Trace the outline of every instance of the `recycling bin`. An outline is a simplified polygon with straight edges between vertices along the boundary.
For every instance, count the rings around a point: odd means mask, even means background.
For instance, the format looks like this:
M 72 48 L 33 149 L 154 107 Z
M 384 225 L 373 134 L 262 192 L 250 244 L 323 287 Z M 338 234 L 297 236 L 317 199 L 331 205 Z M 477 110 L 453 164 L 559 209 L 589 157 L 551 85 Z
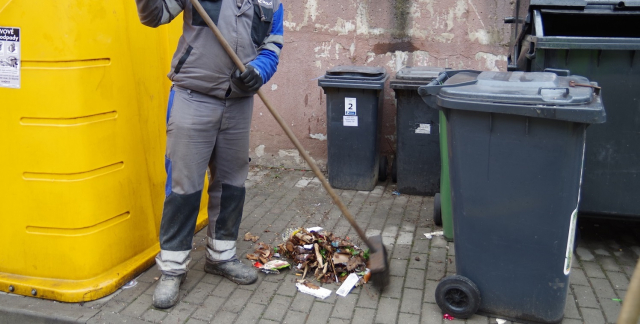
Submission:
M 554 1 L 533 0 L 529 1 L 517 1 L 515 17 L 506 21 L 512 23 L 512 42 L 508 62 L 509 70 L 530 71 L 543 71 L 547 69 L 563 70 L 586 77 L 603 87 L 602 99 L 607 108 L 608 122 L 590 128 L 587 137 L 584 178 L 579 209 L 581 214 L 589 214 L 607 218 L 640 218 L 640 156 L 640 120 L 638 113 L 640 78 L 640 29 L 638 25 L 640 18 L 640 1 Z
M 447 118 L 447 133 L 456 255 L 456 275 L 443 279 L 436 288 L 436 301 L 443 311 L 457 317 L 466 318 L 477 312 L 516 321 L 555 323 L 562 320 L 568 288 L 584 158 L 585 137 L 588 125 L 602 123 L 606 117 L 598 91 L 591 87 L 574 84 L 592 85 L 587 78 L 576 76 L 562 77 L 553 73 L 445 71 L 430 85 L 418 89 L 427 104 L 442 110 Z
M 18 87 L 0 87 L 3 115 L 0 119 L 0 145 L 4 159 L 0 163 L 0 221 L 3 233 L 0 237 L 0 292 L 68 302 L 90 301 L 110 294 L 155 263 L 154 258 L 160 249 L 158 239 L 166 176 L 164 168 L 166 110 L 170 84 L 166 74 L 173 53 L 177 39 L 168 39 L 168 35 L 178 35 L 182 25 L 179 21 L 156 29 L 145 27 L 139 21 L 135 3 L 67 0 L 38 2 L 16 0 L 3 2 L 0 17 L 2 29 L 20 30 L 20 39 L 14 43 L 18 65 L 12 77 Z M 206 225 L 206 199 L 203 199 L 197 227 Z M 7 54 L 3 47 L 0 60 Z
M 397 190 L 402 194 L 432 196 L 439 192 L 440 184 L 440 168 L 439 117 L 439 111 L 427 106 L 417 92 L 418 87 L 426 85 L 438 76 L 445 69 L 430 67 L 406 67 L 397 72 L 395 78 L 390 82 L 390 86 L 394 91 L 397 102 L 396 129 L 396 156 L 393 163 L 395 172 L 394 178 L 397 182 Z
M 339 66 L 328 70 L 325 75 L 318 80 L 318 85 L 322 87 L 326 96 L 328 162 L 327 163 L 329 182 L 333 188 L 369 191 L 373 190 L 378 181 L 386 179 L 387 166 L 386 157 L 380 157 L 380 136 L 379 132 L 382 116 L 382 106 L 384 95 L 384 86 L 388 76 L 383 67 Z

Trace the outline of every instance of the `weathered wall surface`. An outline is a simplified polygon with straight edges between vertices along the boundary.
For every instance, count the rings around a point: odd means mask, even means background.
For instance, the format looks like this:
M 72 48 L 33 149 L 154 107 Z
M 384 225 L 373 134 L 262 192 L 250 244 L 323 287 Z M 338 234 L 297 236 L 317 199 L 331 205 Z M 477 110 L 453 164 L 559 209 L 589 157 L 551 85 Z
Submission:
M 509 36 L 508 25 L 503 24 L 502 18 L 512 15 L 512 1 L 496 0 L 283 0 L 285 7 L 285 41 L 278 72 L 270 82 L 263 87 L 271 101 L 289 124 L 309 153 L 323 168 L 326 164 L 327 150 L 325 115 L 326 105 L 325 96 L 316 79 L 324 74 L 327 69 L 340 65 L 384 66 L 392 78 L 399 69 L 408 66 L 430 66 L 487 70 L 506 70 L 506 58 Z M 301 157 L 260 100 L 256 97 L 251 143 L 251 155 L 253 162 L 262 165 L 307 168 Z M 386 83 L 381 148 L 383 154 L 392 155 L 395 149 L 395 120 L 396 110 L 394 94 Z

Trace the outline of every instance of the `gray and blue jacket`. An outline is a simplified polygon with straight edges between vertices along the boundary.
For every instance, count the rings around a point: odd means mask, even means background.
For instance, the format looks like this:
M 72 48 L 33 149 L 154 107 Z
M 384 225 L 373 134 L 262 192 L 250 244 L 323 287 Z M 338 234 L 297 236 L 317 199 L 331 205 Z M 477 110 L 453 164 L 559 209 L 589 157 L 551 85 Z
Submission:
M 233 76 L 237 69 L 203 19 L 188 0 L 136 0 L 139 16 L 142 23 L 153 28 L 171 22 L 180 12 L 184 11 L 183 33 L 180 38 L 177 49 L 173 57 L 169 77 L 175 85 L 220 98 L 249 96 L 254 94 L 243 91 L 238 85 L 242 82 Z M 271 78 L 276 71 L 283 42 L 283 21 L 284 9 L 280 0 L 200 0 L 201 4 L 244 64 L 250 64 L 256 68 L 265 83 Z

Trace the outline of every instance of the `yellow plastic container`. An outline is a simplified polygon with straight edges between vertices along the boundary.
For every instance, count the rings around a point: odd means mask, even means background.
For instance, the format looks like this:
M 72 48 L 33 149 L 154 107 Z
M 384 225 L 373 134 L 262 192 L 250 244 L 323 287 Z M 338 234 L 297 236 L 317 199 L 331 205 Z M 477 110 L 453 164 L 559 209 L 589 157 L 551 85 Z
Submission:
M 68 302 L 89 301 L 108 295 L 152 265 L 159 250 L 158 235 L 163 205 L 165 176 L 164 165 L 166 107 L 170 84 L 166 77 L 170 60 L 180 34 L 181 17 L 168 26 L 153 29 L 140 25 L 134 1 L 58 0 L 54 1 L 0 0 L 0 26 L 21 28 L 22 71 L 20 89 L 0 88 L 0 147 L 2 151 L 0 161 L 0 225 L 0 291 Z M 206 199 L 202 200 L 198 229 L 206 225 Z

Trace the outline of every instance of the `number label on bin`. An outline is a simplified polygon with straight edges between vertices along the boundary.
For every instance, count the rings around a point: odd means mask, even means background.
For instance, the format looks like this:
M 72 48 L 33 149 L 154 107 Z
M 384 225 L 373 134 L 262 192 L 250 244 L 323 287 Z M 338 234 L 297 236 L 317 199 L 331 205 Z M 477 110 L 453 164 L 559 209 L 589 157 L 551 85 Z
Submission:
M 353 98 L 345 97 L 345 116 L 355 116 L 357 115 L 356 104 L 356 98 Z
M 357 127 L 358 125 L 358 117 L 356 116 L 343 116 L 343 126 L 353 126 Z

